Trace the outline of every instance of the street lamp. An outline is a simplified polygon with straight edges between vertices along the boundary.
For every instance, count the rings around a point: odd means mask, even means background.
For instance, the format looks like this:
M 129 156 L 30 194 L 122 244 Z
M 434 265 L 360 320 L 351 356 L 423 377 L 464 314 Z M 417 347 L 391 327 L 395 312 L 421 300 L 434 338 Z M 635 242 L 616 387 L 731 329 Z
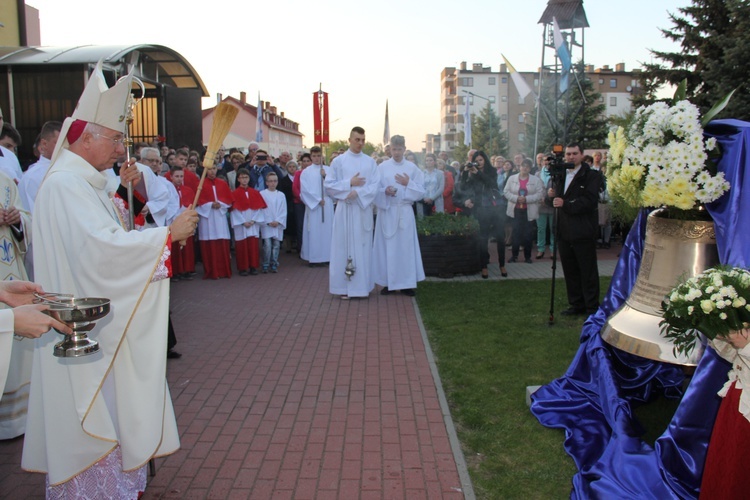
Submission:
M 494 113 L 491 107 L 492 102 L 489 98 L 482 96 L 476 94 L 470 91 L 466 90 L 461 90 L 465 93 L 473 97 L 476 97 L 484 100 L 488 102 L 488 106 L 490 111 L 489 116 L 489 146 L 492 147 L 491 140 L 492 142 L 492 117 Z

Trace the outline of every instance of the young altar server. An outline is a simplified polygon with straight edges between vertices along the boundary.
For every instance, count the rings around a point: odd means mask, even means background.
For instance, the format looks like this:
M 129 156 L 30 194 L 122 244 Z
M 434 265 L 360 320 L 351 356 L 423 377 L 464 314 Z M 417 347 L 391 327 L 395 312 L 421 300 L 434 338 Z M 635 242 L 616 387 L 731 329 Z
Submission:
M 392 158 L 382 163 L 379 168 L 381 173 L 380 188 L 374 201 L 378 209 L 374 239 L 373 256 L 373 272 L 375 283 L 384 287 L 380 292 L 384 295 L 400 290 L 405 295 L 414 296 L 417 282 L 425 279 L 417 233 L 413 207 L 414 203 L 424 198 L 423 172 L 413 163 L 404 159 L 405 141 L 403 137 L 396 135 L 391 138 L 391 150 Z
M 183 243 L 174 241 L 172 244 L 172 258 L 173 276 L 172 281 L 181 280 L 192 280 L 195 273 L 195 247 L 194 236 L 192 235 Z M 173 166 L 170 171 L 172 182 L 178 194 L 180 206 L 177 213 L 181 213 L 188 209 L 193 202 L 195 197 L 195 192 L 189 187 L 184 184 L 184 169 L 180 166 Z
M 330 258 L 334 211 L 333 200 L 325 193 L 324 181 L 331 167 L 322 164 L 322 152 L 320 147 L 315 146 L 310 149 L 312 164 L 302 171 L 300 175 L 300 197 L 305 206 L 305 213 L 303 229 L 304 233 L 302 240 L 301 258 L 308 261 L 311 267 L 329 262 Z
M 354 127 L 350 133 L 348 152 L 334 158 L 324 184 L 328 195 L 337 200 L 337 205 L 334 216 L 329 273 L 329 290 L 331 294 L 339 295 L 344 299 L 367 297 L 374 287 L 372 275 L 372 245 L 373 219 L 372 204 L 380 184 L 380 174 L 375 160 L 362 152 L 365 141 L 365 131 L 360 127 Z
M 264 210 L 267 206 L 265 201 L 259 192 L 249 186 L 250 174 L 246 168 L 240 168 L 237 172 L 237 178 L 240 185 L 232 192 L 233 206 L 231 213 L 231 219 L 235 237 L 235 251 L 238 271 L 241 276 L 256 275 L 260 266 L 259 243 L 260 227 L 264 220 Z
M 277 190 L 278 180 L 278 176 L 273 172 L 266 174 L 265 181 L 266 189 L 260 192 L 267 206 L 264 210 L 264 222 L 261 228 L 261 235 L 263 242 L 263 273 L 267 273 L 270 267 L 271 273 L 276 273 L 278 269 L 278 260 L 280 244 L 283 239 L 283 231 L 286 226 L 287 211 L 286 198 L 283 193 Z
M 218 167 L 214 166 L 206 171 L 206 176 L 196 209 L 200 217 L 198 226 L 200 243 L 201 257 L 204 268 L 204 279 L 231 278 L 230 234 L 227 213 L 233 202 L 231 191 L 225 180 L 216 177 Z

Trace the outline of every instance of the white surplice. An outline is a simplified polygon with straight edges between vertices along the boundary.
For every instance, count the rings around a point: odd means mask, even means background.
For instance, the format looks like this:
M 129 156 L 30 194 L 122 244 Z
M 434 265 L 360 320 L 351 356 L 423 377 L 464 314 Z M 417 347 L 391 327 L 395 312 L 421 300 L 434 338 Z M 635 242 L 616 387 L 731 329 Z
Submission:
M 372 251 L 373 219 L 372 204 L 380 185 L 380 174 L 375 160 L 362 153 L 356 154 L 347 149 L 347 152 L 335 158 L 324 184 L 328 195 L 337 200 L 334 218 L 329 271 L 329 289 L 331 294 L 353 297 L 367 297 L 374 287 L 371 265 Z M 350 181 L 356 174 L 365 179 L 365 185 L 352 187 Z M 344 274 L 350 258 L 355 269 L 354 275 L 350 279 Z M 353 191 L 357 191 L 357 197 L 347 201 L 346 197 Z
M 0 311 L 0 387 L 4 387 L 6 382 L 10 363 L 12 346 L 14 341 L 14 315 L 12 309 L 4 309 Z
M 97 323 L 88 336 L 97 341 L 100 349 L 97 353 L 76 358 L 53 357 L 53 347 L 62 337 L 53 330 L 36 340 L 27 426 L 22 462 L 24 470 L 47 473 L 50 485 L 63 483 L 86 470 L 119 446 L 122 453 L 122 469 L 128 471 L 142 468 L 151 458 L 171 454 L 180 447 L 177 427 L 166 378 L 167 321 L 169 301 L 169 279 L 154 280 L 157 273 L 162 278 L 169 232 L 167 227 L 128 232 L 107 190 L 107 176 L 99 172 L 78 155 L 63 148 L 39 190 L 34 219 L 36 278 L 46 291 L 72 294 L 76 297 L 103 297 L 111 300 L 111 312 Z
M 287 204 L 285 194 L 279 191 L 270 191 L 264 188 L 260 193 L 266 203 L 267 208 L 263 209 L 263 223 L 260 229 L 260 234 L 262 239 L 272 238 L 281 241 L 283 240 L 283 232 L 287 222 Z M 267 225 L 272 222 L 279 222 L 278 226 L 274 227 Z
M 230 212 L 231 221 L 234 232 L 235 241 L 241 241 L 250 237 L 254 237 L 258 238 L 260 235 L 260 226 L 265 221 L 264 214 L 264 209 L 249 209 L 242 211 L 235 209 Z M 247 227 L 243 225 L 248 222 L 255 222 L 251 226 Z
M 414 215 L 413 204 L 425 197 L 423 173 L 417 166 L 407 160 L 397 163 L 391 158 L 380 165 L 381 181 L 375 203 L 378 208 L 373 250 L 373 275 L 376 284 L 386 287 L 390 290 L 415 289 L 418 282 L 425 279 Z M 408 175 L 409 180 L 405 187 L 395 181 L 396 174 Z M 393 187 L 397 190 L 395 196 L 387 196 L 384 191 L 389 187 Z
M 214 194 L 213 199 L 221 206 L 217 209 L 212 208 L 212 202 L 205 203 L 196 207 L 196 211 L 199 215 L 198 230 L 199 240 L 203 241 L 208 240 L 213 240 L 230 239 L 230 233 L 227 215 L 230 206 L 219 199 L 214 187 L 206 184 L 203 189 L 214 189 Z
M 40 186 L 51 164 L 50 160 L 41 156 L 37 162 L 29 166 L 18 185 L 19 191 L 24 208 L 33 215 L 34 202 Z
M 300 255 L 302 259 L 312 263 L 318 263 L 329 262 L 330 258 L 332 232 L 334 213 L 334 201 L 325 193 L 323 177 L 321 175 L 321 169 L 325 172 L 327 176 L 330 172 L 330 166 L 321 166 L 313 164 L 304 169 L 300 175 L 300 198 L 305 205 L 304 230 Z M 324 206 L 320 205 L 321 200 L 324 200 Z

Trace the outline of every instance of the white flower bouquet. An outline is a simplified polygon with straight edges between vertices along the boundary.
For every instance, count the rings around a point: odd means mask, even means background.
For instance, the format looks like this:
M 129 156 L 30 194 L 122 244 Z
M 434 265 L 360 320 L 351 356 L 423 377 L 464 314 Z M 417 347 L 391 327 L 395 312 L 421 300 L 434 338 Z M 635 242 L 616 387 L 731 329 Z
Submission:
M 724 267 L 720 266 L 706 271 L 677 285 L 662 303 L 661 334 L 672 342 L 676 352 L 689 355 L 699 340 L 698 331 L 710 339 L 729 336 L 730 332 L 739 331 L 750 327 L 750 273 L 747 269 Z
M 714 138 L 704 139 L 702 126 L 723 109 L 731 97 L 731 93 L 705 115 L 702 124 L 699 109 L 684 98 L 684 85 L 677 90 L 673 105 L 661 102 L 637 109 L 628 130 L 621 127 L 609 134 L 610 149 L 608 157 L 607 180 L 608 191 L 615 205 L 630 209 L 631 215 L 642 207 L 666 207 L 680 211 L 692 211 L 722 196 L 730 187 L 722 172 L 717 174 L 715 164 L 710 157 L 718 157 L 718 147 Z

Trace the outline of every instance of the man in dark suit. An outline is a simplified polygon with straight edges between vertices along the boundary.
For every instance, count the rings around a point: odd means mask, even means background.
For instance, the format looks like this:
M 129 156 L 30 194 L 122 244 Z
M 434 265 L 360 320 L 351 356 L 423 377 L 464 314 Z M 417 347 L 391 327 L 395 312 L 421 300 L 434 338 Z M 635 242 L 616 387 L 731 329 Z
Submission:
M 598 309 L 600 292 L 596 250 L 596 243 L 598 232 L 598 199 L 601 182 L 601 175 L 598 171 L 592 170 L 588 164 L 582 162 L 583 152 L 579 144 L 574 143 L 567 146 L 565 152 L 565 161 L 575 166 L 566 171 L 564 185 L 551 188 L 548 193 L 553 205 L 558 211 L 558 220 L 559 232 L 556 241 L 564 274 L 570 307 L 562 312 L 563 315 L 593 314 Z

